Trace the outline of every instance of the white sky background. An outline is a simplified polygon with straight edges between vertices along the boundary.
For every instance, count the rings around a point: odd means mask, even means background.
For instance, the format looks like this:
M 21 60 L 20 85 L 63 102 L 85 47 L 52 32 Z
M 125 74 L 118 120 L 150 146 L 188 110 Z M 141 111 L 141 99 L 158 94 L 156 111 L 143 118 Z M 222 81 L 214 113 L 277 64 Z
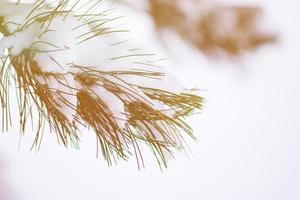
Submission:
M 56 137 L 46 132 L 41 150 L 37 153 L 30 152 L 31 136 L 22 139 L 21 151 L 18 151 L 18 134 L 12 130 L 9 134 L 1 135 L 0 150 L 2 160 L 6 161 L 7 179 L 15 196 L 15 200 L 125 200 L 163 200 L 167 199 L 180 200 L 184 199 L 191 200 L 296 200 L 300 199 L 300 162 L 299 158 L 300 148 L 300 55 L 300 33 L 299 14 L 300 2 L 296 0 L 276 1 L 272 0 L 248 1 L 249 3 L 257 2 L 264 6 L 268 16 L 267 21 L 269 26 L 280 33 L 280 44 L 266 47 L 235 62 L 224 59 L 217 61 L 208 59 L 185 46 L 178 38 L 172 36 L 168 44 L 168 51 L 164 52 L 163 47 L 157 45 L 150 20 L 145 16 L 125 9 L 121 10 L 131 19 L 124 18 L 124 23 L 128 23 L 137 44 L 149 51 L 161 53 L 162 57 L 170 57 L 170 69 L 188 86 L 203 89 L 200 94 L 206 97 L 206 106 L 202 113 L 190 119 L 198 138 L 197 142 L 189 141 L 192 154 L 188 160 L 184 154 L 176 154 L 176 161 L 171 161 L 169 168 L 162 173 L 155 162 L 151 160 L 151 155 L 145 148 L 144 152 L 147 161 L 145 170 L 138 171 L 134 159 L 128 162 L 121 162 L 116 166 L 108 167 L 102 158 L 96 159 L 95 154 L 96 144 L 94 136 L 87 131 L 83 135 L 80 151 L 56 146 Z M 246 2 L 232 0 L 233 3 Z

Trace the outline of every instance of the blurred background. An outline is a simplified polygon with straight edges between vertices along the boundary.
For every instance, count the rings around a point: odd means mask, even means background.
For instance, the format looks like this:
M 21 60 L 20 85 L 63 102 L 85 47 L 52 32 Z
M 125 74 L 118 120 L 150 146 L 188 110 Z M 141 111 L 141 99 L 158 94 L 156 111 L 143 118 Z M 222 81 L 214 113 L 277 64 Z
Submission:
M 231 0 L 214 2 L 208 1 L 173 1 L 161 0 L 143 1 L 139 0 L 123 1 L 114 0 L 116 14 L 123 16 L 120 26 L 126 27 L 131 31 L 132 43 L 148 52 L 154 52 L 165 60 L 163 64 L 189 88 L 198 88 L 200 95 L 205 97 L 205 107 L 201 113 L 193 116 L 189 120 L 199 141 L 188 141 L 190 148 L 188 156 L 183 153 L 176 154 L 176 159 L 171 161 L 168 169 L 161 171 L 150 152 L 145 148 L 146 168 L 139 171 L 133 157 L 129 162 L 121 161 L 116 166 L 108 167 L 104 160 L 96 157 L 96 141 L 94 135 L 83 130 L 81 146 L 79 150 L 58 146 L 55 135 L 45 132 L 40 151 L 30 151 L 35 133 L 28 133 L 25 137 L 18 135 L 18 129 L 14 128 L 0 136 L 0 200 L 61 200 L 65 199 L 80 200 L 84 199 L 95 200 L 118 200 L 122 199 L 139 200 L 185 199 L 192 200 L 254 200 L 300 200 L 300 162 L 298 157 L 300 152 L 300 68 L 299 49 L 300 43 L 299 9 L 300 3 L 296 0 L 277 1 L 267 0 Z

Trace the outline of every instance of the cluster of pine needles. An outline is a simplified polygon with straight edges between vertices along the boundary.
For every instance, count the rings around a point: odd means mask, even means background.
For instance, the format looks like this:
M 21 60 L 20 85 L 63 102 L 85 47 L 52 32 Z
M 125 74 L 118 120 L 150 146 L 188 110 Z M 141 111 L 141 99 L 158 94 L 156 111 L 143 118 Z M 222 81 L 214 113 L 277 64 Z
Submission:
M 198 0 L 147 0 L 148 5 L 146 11 L 153 20 L 155 26 L 159 33 L 165 30 L 170 30 L 177 33 L 185 42 L 199 50 L 207 56 L 217 56 L 225 54 L 226 55 L 233 58 L 240 57 L 246 52 L 255 50 L 264 45 L 278 42 L 277 41 L 277 35 L 266 30 L 258 28 L 261 21 L 263 12 L 262 8 L 258 6 L 236 5 L 226 5 L 219 3 L 213 3 L 216 1 Z M 200 8 L 198 11 L 197 9 L 188 11 L 183 8 L 185 4 L 194 8 Z M 126 2 L 133 7 L 137 7 L 133 4 L 131 5 L 128 0 L 114 0 L 122 3 Z M 213 4 L 210 6 L 206 5 L 208 4 Z
M 131 155 L 135 155 L 139 166 L 144 164 L 140 143 L 146 143 L 150 148 L 156 157 L 159 164 L 167 166 L 166 155 L 171 154 L 175 149 L 180 150 L 185 149 L 185 134 L 195 139 L 191 127 L 186 123 L 184 118 L 202 107 L 202 98 L 189 92 L 177 94 L 160 89 L 141 86 L 128 83 L 122 78 L 128 75 L 142 79 L 155 79 L 159 81 L 164 78 L 165 74 L 159 72 L 143 70 L 103 71 L 96 67 L 72 65 L 73 70 L 64 74 L 43 72 L 41 66 L 33 59 L 36 52 L 33 48 L 27 48 L 19 55 L 8 54 L 2 61 L 0 73 L 0 104 L 2 131 L 8 131 L 12 123 L 11 116 L 10 93 L 12 82 L 16 84 L 20 126 L 20 132 L 24 133 L 29 122 L 36 123 L 34 130 L 36 134 L 33 147 L 39 147 L 47 123 L 51 131 L 56 134 L 60 144 L 78 146 L 80 141 L 79 127 L 91 128 L 96 133 L 99 150 L 109 165 L 119 158 L 127 159 Z M 47 32 L 53 19 L 57 16 L 75 16 L 80 23 L 93 25 L 91 32 L 82 35 L 80 42 L 84 42 L 91 38 L 110 33 L 115 31 L 103 27 L 109 20 L 104 17 L 106 13 L 91 13 L 99 5 L 100 1 L 90 1 L 78 7 L 80 1 L 61 0 L 55 5 L 47 5 L 44 0 L 36 2 L 36 6 L 28 16 L 22 27 L 25 28 L 35 23 L 39 23 Z M 111 108 L 103 101 L 101 96 L 95 92 L 94 87 L 102 87 L 117 97 L 124 105 L 124 113 L 122 113 L 126 118 L 123 128 L 118 124 L 124 119 L 119 119 L 114 116 Z M 62 103 L 77 113 L 71 122 L 60 109 Z M 53 78 L 67 89 L 52 88 L 46 81 Z M 80 87 L 74 88 L 68 83 L 67 76 L 73 77 Z M 77 104 L 73 105 L 66 97 L 68 95 L 77 98 Z M 165 108 L 156 108 L 151 101 L 161 103 Z M 44 8 L 47 7 L 46 11 L 35 15 L 36 11 Z M 79 10 L 85 8 L 85 12 L 78 14 L 73 10 Z

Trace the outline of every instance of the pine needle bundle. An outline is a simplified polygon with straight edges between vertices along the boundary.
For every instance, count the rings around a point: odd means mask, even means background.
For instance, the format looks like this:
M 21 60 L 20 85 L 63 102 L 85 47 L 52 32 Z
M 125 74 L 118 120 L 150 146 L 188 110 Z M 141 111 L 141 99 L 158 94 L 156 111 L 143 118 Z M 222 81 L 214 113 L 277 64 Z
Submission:
M 277 39 L 276 34 L 271 33 L 264 27 L 260 27 L 260 23 L 263 12 L 261 8 L 256 6 L 236 5 L 224 5 L 213 1 L 201 0 L 143 0 L 144 4 L 138 8 L 146 11 L 151 17 L 159 33 L 170 30 L 176 32 L 184 41 L 198 49 L 206 55 L 213 56 L 227 55 L 230 57 L 239 57 L 244 53 L 248 51 L 252 51 L 266 44 L 276 43 Z M 117 0 L 122 2 L 126 2 L 136 8 L 134 0 Z
M 152 54 L 145 54 L 135 49 L 127 50 L 122 42 L 113 37 L 115 33 L 121 33 L 127 31 L 110 28 L 109 23 L 117 18 L 110 18 L 111 8 L 99 12 L 100 0 L 80 1 L 61 0 L 48 4 L 44 0 L 40 0 L 32 4 L 11 3 L 0 0 L 0 31 L 3 35 L 0 45 L 2 64 L 0 72 L 0 97 L 2 129 L 7 132 L 11 119 L 9 93 L 12 81 L 16 82 L 18 97 L 18 105 L 20 121 L 20 132 L 24 133 L 29 122 L 36 122 L 35 130 L 36 134 L 34 146 L 39 146 L 47 123 L 51 131 L 56 134 L 59 142 L 66 146 L 71 145 L 78 146 L 80 139 L 79 127 L 91 128 L 97 137 L 99 148 L 105 160 L 110 164 L 119 158 L 127 159 L 131 155 L 135 155 L 139 165 L 143 164 L 143 159 L 139 144 L 144 143 L 148 145 L 156 157 L 159 164 L 166 166 L 166 156 L 176 150 L 182 150 L 185 146 L 185 135 L 195 138 L 192 129 L 185 121 L 185 117 L 202 108 L 202 98 L 185 89 L 176 78 L 166 72 L 155 64 Z

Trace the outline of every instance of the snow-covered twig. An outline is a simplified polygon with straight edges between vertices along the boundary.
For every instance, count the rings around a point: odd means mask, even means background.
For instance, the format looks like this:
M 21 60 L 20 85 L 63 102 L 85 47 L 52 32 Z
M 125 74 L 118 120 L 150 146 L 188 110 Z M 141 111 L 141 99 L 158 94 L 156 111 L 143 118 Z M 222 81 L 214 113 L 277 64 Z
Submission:
M 202 108 L 202 98 L 184 89 L 177 79 L 160 68 L 156 67 L 151 54 L 146 54 L 133 50 L 128 50 L 114 37 L 115 33 L 123 32 L 127 30 L 115 30 L 109 27 L 110 20 L 108 10 L 98 11 L 101 1 L 93 0 L 87 2 L 77 1 L 61 0 L 52 5 L 46 4 L 44 0 L 40 0 L 33 4 L 23 4 L 0 1 L 1 32 L 4 36 L 0 43 L 0 47 L 3 58 L 0 74 L 1 85 L 0 90 L 2 109 L 2 118 L 4 131 L 10 126 L 9 84 L 11 80 L 16 80 L 20 115 L 20 124 L 21 132 L 25 132 L 27 123 L 30 119 L 37 122 L 35 146 L 39 146 L 44 128 L 45 121 L 49 123 L 51 130 L 57 134 L 59 141 L 65 145 L 72 144 L 77 146 L 80 139 L 78 126 L 92 127 L 96 135 L 104 157 L 110 165 L 115 157 L 126 158 L 131 154 L 135 154 L 139 164 L 144 163 L 139 146 L 141 142 L 147 143 L 156 156 L 159 164 L 166 165 L 166 153 L 171 154 L 173 149 L 184 149 L 184 133 L 194 138 L 192 130 L 188 124 L 184 122 L 184 117 Z M 32 104 L 38 109 L 38 116 L 33 116 Z

